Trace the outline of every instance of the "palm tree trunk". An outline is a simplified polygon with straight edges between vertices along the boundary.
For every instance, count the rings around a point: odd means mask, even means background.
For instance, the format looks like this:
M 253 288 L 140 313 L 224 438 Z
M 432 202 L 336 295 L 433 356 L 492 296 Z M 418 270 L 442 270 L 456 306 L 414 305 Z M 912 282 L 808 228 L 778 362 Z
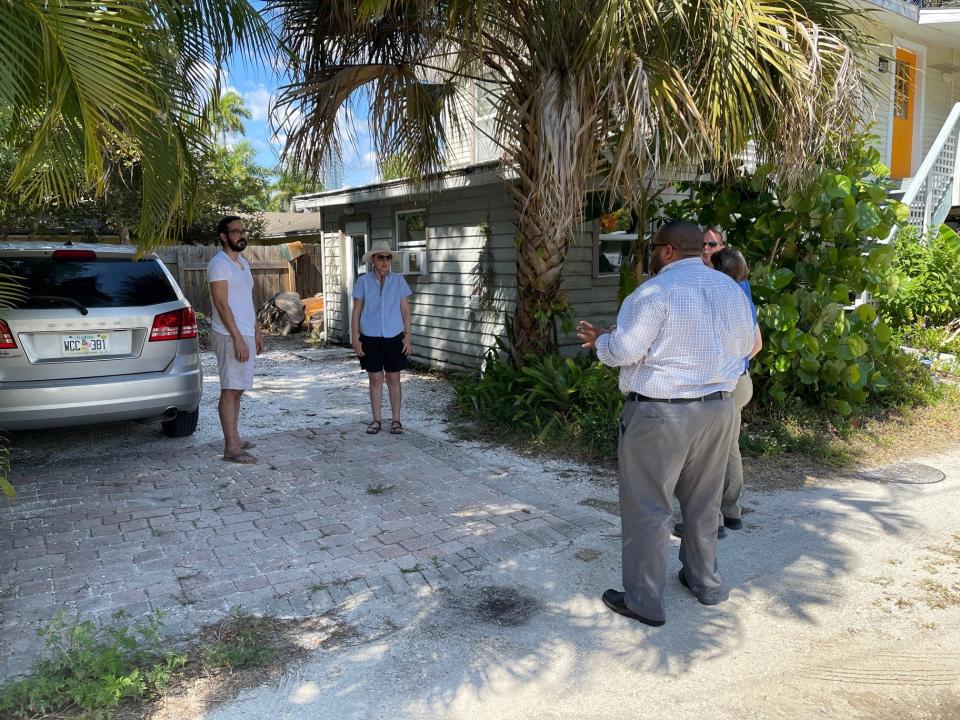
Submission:
M 521 181 L 515 188 L 519 219 L 516 260 L 517 276 L 517 305 L 512 325 L 511 354 L 514 364 L 518 367 L 523 366 L 525 356 L 532 354 L 539 356 L 556 351 L 555 324 L 557 316 L 565 313 L 569 307 L 569 300 L 560 290 L 563 266 L 572 236 L 551 220 L 538 201 L 542 196 L 538 193 L 521 167 Z

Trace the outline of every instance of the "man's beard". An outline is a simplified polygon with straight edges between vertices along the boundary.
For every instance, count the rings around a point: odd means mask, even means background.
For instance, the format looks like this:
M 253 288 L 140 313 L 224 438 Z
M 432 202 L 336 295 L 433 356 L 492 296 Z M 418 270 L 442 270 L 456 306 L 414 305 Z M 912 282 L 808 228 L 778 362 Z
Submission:
M 227 246 L 234 252 L 241 253 L 247 246 L 247 240 L 241 237 L 236 243 L 227 236 L 226 242 Z

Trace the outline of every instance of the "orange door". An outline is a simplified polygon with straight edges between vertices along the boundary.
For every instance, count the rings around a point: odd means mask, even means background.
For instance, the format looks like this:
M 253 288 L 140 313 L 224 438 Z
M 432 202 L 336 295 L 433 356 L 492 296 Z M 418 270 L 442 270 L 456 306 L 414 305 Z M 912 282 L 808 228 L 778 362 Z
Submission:
M 901 48 L 896 48 L 896 55 L 893 103 L 893 118 L 891 160 L 891 178 L 910 178 L 912 167 L 912 149 L 914 130 L 915 110 L 917 54 Z

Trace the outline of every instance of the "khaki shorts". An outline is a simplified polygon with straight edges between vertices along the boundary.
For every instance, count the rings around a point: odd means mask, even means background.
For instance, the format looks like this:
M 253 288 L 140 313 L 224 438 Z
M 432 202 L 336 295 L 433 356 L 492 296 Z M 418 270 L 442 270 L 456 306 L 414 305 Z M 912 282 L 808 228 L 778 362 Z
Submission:
M 212 345 L 217 358 L 220 378 L 221 389 L 240 390 L 251 390 L 253 386 L 253 376 L 256 345 L 254 336 L 244 336 L 249 352 L 248 360 L 243 364 L 236 359 L 233 337 L 212 331 Z

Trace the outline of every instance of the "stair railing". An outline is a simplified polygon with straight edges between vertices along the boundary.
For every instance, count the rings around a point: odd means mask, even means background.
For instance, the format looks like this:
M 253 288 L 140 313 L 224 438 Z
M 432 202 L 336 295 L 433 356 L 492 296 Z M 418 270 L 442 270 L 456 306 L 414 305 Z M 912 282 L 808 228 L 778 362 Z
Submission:
M 944 221 L 950 209 L 955 203 L 955 182 L 957 175 L 958 151 L 960 131 L 960 103 L 956 103 L 952 109 L 918 171 L 904 190 L 901 201 L 910 207 L 909 217 L 907 222 L 920 230 L 921 234 L 926 232 L 931 226 L 937 227 Z M 894 230 L 886 241 L 891 241 L 896 231 Z

